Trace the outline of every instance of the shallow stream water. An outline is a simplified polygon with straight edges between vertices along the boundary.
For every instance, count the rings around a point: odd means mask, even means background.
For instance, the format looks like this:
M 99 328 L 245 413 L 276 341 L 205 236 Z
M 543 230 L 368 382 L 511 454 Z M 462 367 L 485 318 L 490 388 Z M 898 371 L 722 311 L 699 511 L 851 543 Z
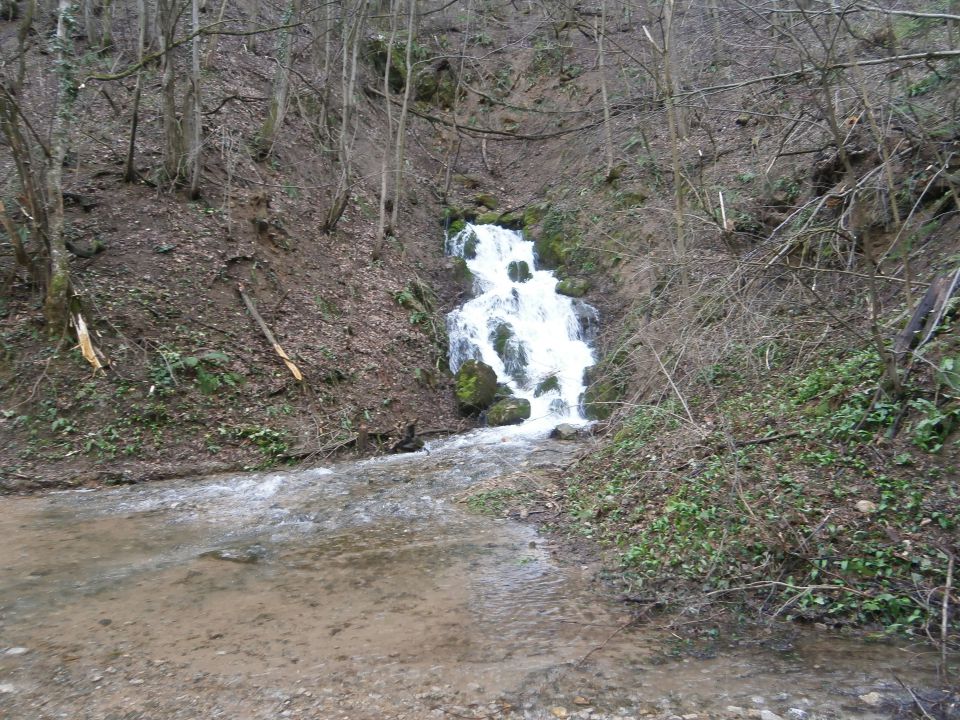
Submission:
M 896 678 L 919 687 L 931 682 L 935 658 L 924 649 L 856 642 L 822 632 L 757 633 L 737 642 L 725 641 L 709 652 L 686 653 L 683 637 L 653 623 L 628 626 L 631 611 L 596 580 L 596 568 L 559 559 L 551 542 L 529 525 L 472 514 L 461 501 L 476 485 L 503 474 L 565 465 L 575 447 L 520 433 L 487 431 L 437 445 L 428 453 L 295 472 L 208 478 L 0 500 L 0 717 L 13 719 L 268 718 L 599 718 L 656 716 L 825 718 L 889 716 L 882 702 L 904 696 Z

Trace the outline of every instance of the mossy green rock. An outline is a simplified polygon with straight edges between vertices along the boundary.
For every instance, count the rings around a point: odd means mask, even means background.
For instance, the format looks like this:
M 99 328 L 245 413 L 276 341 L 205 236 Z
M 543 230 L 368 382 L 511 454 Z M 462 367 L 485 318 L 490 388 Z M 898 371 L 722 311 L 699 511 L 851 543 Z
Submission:
M 534 393 L 534 397 L 540 397 L 548 392 L 557 391 L 560 389 L 559 379 L 556 375 L 552 375 L 539 383 L 536 387 Z
M 495 224 L 499 222 L 500 214 L 494 211 L 487 212 L 476 215 L 475 223 L 479 225 L 486 224 Z
M 462 257 L 466 259 L 473 259 L 476 257 L 477 247 L 479 239 L 475 232 L 471 231 L 465 239 L 463 246 L 463 252 Z
M 473 201 L 475 205 L 485 207 L 489 210 L 495 210 L 498 208 L 499 204 L 498 200 L 492 195 L 488 193 L 480 193 L 474 196 Z
M 523 225 L 528 228 L 533 226 L 540 222 L 546 215 L 549 209 L 549 204 L 542 203 L 528 205 L 523 212 Z
M 494 397 L 494 404 L 500 401 L 514 397 L 514 393 L 510 386 L 504 383 L 500 383 L 497 387 L 497 390 Z
M 449 236 L 455 236 L 464 229 L 466 225 L 466 221 L 462 219 L 458 219 L 451 222 L 447 230 Z
M 528 400 L 521 398 L 509 398 L 500 401 L 493 405 L 487 412 L 487 423 L 491 426 L 499 426 L 519 424 L 530 417 L 531 413 L 531 406 Z
M 461 413 L 469 415 L 478 414 L 490 406 L 497 390 L 497 379 L 495 371 L 489 366 L 482 362 L 475 360 L 468 360 L 461 365 L 455 376 L 455 390 L 458 408 Z
M 507 344 L 514 335 L 512 328 L 508 323 L 499 323 L 491 335 L 492 344 L 496 352 L 502 359 L 506 352 Z
M 544 266 L 550 268 L 556 268 L 564 263 L 576 246 L 576 240 L 568 240 L 566 236 L 561 233 L 551 233 L 544 231 L 535 239 L 535 249 L 538 260 Z
M 388 61 L 388 46 L 390 51 L 390 71 L 388 81 L 390 90 L 395 93 L 402 92 L 404 88 L 406 63 L 405 54 L 405 43 L 395 38 L 392 47 L 389 47 L 389 41 L 387 37 L 379 34 L 368 38 L 364 50 L 364 54 L 373 65 L 378 77 L 382 80 Z
M 566 278 L 557 283 L 556 289 L 556 293 L 570 297 L 577 298 L 583 297 L 588 291 L 591 285 L 588 280 L 577 278 Z
M 508 265 L 508 275 L 512 282 L 522 283 L 529 281 L 533 276 L 530 270 L 529 264 L 525 261 L 511 261 Z
M 466 291 L 471 291 L 473 288 L 474 276 L 467 265 L 466 260 L 460 257 L 453 257 L 451 261 L 452 274 L 458 284 Z
M 518 211 L 513 211 L 501 215 L 496 223 L 502 226 L 514 230 L 521 230 L 525 227 L 523 214 Z
M 594 366 L 585 370 L 584 379 L 585 391 L 581 398 L 581 405 L 584 416 L 592 420 L 608 419 L 616 407 L 625 390 L 621 381 L 601 375 L 601 366 Z

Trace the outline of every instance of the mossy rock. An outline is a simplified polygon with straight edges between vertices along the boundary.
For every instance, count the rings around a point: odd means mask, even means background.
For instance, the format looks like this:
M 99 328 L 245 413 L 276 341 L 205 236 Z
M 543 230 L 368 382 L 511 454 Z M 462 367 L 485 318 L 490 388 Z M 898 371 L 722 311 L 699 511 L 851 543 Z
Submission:
M 490 334 L 490 340 L 495 350 L 503 363 L 505 371 L 518 383 L 524 383 L 527 378 L 526 370 L 528 363 L 527 351 L 523 342 L 516 338 L 513 330 L 508 323 L 500 323 Z
M 405 48 L 405 40 L 400 40 L 395 37 L 392 48 L 390 48 L 390 69 L 388 81 L 390 90 L 395 93 L 403 92 L 405 84 L 405 71 L 406 67 Z M 368 61 L 371 62 L 381 82 L 387 65 L 389 40 L 385 35 L 376 34 L 367 38 L 364 50 L 364 54 Z
M 466 226 L 466 221 L 462 219 L 458 219 L 451 222 L 447 230 L 448 235 L 452 237 L 460 233 Z
M 525 261 L 511 261 L 508 265 L 508 275 L 512 282 L 523 283 L 529 281 L 533 276 L 528 263 Z
M 525 226 L 524 217 L 522 213 L 517 211 L 501 214 L 497 222 L 498 225 L 514 230 L 523 230 Z
M 561 295 L 574 298 L 580 298 L 584 296 L 590 288 L 590 284 L 588 280 L 584 279 L 571 277 L 561 280 L 556 287 L 556 292 Z
M 534 396 L 538 398 L 547 393 L 555 391 L 559 392 L 560 388 L 559 378 L 554 374 L 539 382 L 534 391 Z
M 514 337 L 514 332 L 511 326 L 507 323 L 499 323 L 491 334 L 490 339 L 497 354 L 503 359 L 509 340 Z
M 414 79 L 413 92 L 414 99 L 418 101 L 432 101 L 436 96 L 439 89 L 439 80 L 437 75 L 433 70 L 428 68 L 418 73 Z
M 617 197 L 617 204 L 623 208 L 630 208 L 642 206 L 648 198 L 648 193 L 640 187 L 635 189 L 619 193 Z
M 479 239 L 476 233 L 471 231 L 464 241 L 462 257 L 468 260 L 475 258 L 477 253 L 477 246 L 479 242 Z
M 625 391 L 624 385 L 620 380 L 611 378 L 604 373 L 601 364 L 587 369 L 584 373 L 584 384 L 587 388 L 581 397 L 581 406 L 584 416 L 592 420 L 601 420 L 609 418 Z
M 474 220 L 477 216 L 476 209 L 451 205 L 444 208 L 440 222 L 441 226 L 446 226 L 451 223 L 461 220 L 468 222 Z
M 514 393 L 510 386 L 505 383 L 501 383 L 497 385 L 497 390 L 494 397 L 494 404 L 503 400 L 512 398 L 514 397 Z
M 482 213 L 477 215 L 474 222 L 479 225 L 488 224 L 497 224 L 500 218 L 500 214 L 494 211 Z
M 554 207 L 545 215 L 542 225 L 542 229 L 535 241 L 535 248 L 538 259 L 543 266 L 550 268 L 558 268 L 573 259 L 575 252 L 580 248 L 580 234 L 576 222 L 577 211 L 569 210 L 564 210 Z
M 540 222 L 546 215 L 550 206 L 546 203 L 529 204 L 523 211 L 523 225 L 528 228 L 533 226 Z
M 495 210 L 498 208 L 499 204 L 498 200 L 492 194 L 486 193 L 479 193 L 473 197 L 473 201 L 475 205 L 485 207 L 489 210 Z
M 463 363 L 455 375 L 455 392 L 459 411 L 463 414 L 470 415 L 478 414 L 490 406 L 497 390 L 497 377 L 494 370 L 483 362 L 471 359 Z
M 519 424 L 530 417 L 531 413 L 531 406 L 528 400 L 521 398 L 509 398 L 500 401 L 493 405 L 487 412 L 487 423 L 491 426 L 499 426 Z
M 552 234 L 544 231 L 535 239 L 535 249 L 538 261 L 545 267 L 554 269 L 564 264 L 578 246 L 577 240 L 566 237 L 563 233 Z
M 453 276 L 459 286 L 460 286 L 466 291 L 472 291 L 474 283 L 474 276 L 469 268 L 465 259 L 460 257 L 453 257 L 451 260 L 451 268 Z

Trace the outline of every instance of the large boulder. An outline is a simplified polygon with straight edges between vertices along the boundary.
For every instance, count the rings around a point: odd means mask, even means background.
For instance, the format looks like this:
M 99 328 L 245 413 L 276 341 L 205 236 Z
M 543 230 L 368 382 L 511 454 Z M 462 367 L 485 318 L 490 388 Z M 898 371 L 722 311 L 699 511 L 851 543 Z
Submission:
M 489 426 L 499 426 L 519 424 L 530 417 L 531 413 L 531 406 L 528 400 L 514 397 L 502 400 L 493 405 L 487 412 L 487 421 Z
M 458 407 L 461 413 L 475 416 L 490 406 L 497 390 L 497 377 L 494 370 L 483 362 L 471 359 L 464 362 L 458 370 L 455 377 L 455 391 Z

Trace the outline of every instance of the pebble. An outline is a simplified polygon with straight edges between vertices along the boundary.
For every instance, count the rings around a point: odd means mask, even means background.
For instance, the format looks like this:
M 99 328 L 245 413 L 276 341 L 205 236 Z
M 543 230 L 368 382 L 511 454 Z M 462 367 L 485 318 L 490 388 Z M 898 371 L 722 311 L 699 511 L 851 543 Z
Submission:
M 783 718 L 777 714 L 769 710 L 765 709 L 760 712 L 760 720 L 783 720 Z
M 809 714 L 807 711 L 800 708 L 789 708 L 786 713 L 786 717 L 790 720 L 808 720 Z
M 25 647 L 11 647 L 5 651 L 5 655 L 16 656 L 26 654 L 30 650 Z
M 18 690 L 15 685 L 7 683 L 2 683 L 4 684 L 0 684 L 0 694 L 9 694 L 14 693 Z
M 880 705 L 883 701 L 883 696 L 874 691 L 863 695 L 858 696 L 860 700 L 867 705 L 873 707 Z

